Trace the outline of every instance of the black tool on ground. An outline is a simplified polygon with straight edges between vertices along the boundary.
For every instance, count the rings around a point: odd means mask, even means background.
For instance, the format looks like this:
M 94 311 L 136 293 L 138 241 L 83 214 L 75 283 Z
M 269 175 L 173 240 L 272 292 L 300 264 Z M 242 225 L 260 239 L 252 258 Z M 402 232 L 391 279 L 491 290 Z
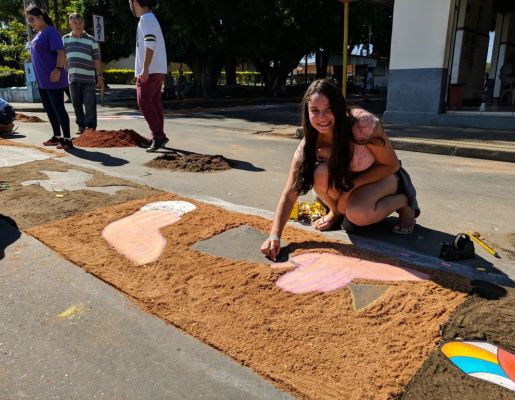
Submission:
M 442 259 L 450 261 L 469 259 L 474 257 L 475 253 L 474 249 L 474 245 L 469 236 L 465 233 L 461 233 L 456 235 L 452 243 L 444 242 L 442 245 L 439 257 Z

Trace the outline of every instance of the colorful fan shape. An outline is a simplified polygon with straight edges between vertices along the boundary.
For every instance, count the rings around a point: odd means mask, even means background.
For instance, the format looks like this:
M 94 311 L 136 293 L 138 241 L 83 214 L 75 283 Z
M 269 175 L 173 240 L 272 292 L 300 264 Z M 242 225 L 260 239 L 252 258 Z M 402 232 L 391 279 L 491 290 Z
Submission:
M 515 355 L 510 353 L 503 349 L 491 344 L 485 342 L 463 341 L 455 341 L 446 343 L 441 346 L 441 350 L 444 355 L 449 358 L 452 363 L 465 373 L 471 376 L 502 386 L 510 390 L 515 391 Z

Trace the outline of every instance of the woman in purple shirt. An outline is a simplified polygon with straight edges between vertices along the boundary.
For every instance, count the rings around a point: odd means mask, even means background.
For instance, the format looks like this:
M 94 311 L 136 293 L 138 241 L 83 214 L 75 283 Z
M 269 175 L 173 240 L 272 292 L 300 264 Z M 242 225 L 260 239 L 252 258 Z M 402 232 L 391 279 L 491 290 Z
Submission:
M 66 58 L 61 35 L 55 28 L 47 12 L 37 7 L 31 6 L 25 10 L 26 20 L 38 33 L 30 43 L 31 57 L 42 102 L 53 129 L 53 136 L 42 144 L 46 146 L 56 146 L 61 149 L 67 149 L 72 147 L 69 118 L 64 105 L 64 92 L 68 85 L 67 73 L 64 67 Z

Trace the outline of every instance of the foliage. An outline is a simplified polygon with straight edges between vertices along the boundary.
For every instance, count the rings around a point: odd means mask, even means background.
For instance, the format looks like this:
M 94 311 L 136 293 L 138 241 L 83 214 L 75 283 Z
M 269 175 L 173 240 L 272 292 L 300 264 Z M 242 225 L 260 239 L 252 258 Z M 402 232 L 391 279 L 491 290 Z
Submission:
M 23 68 L 23 64 L 30 59 L 30 55 L 28 49 L 26 48 L 27 32 L 25 25 L 15 20 L 11 20 L 6 24 L 0 26 L 0 64 L 6 66 L 17 68 Z
M 342 54 L 343 5 L 335 0 L 262 0 L 258 1 L 242 0 L 236 2 L 213 0 L 169 0 L 157 2 L 155 13 L 161 24 L 166 41 L 168 59 L 187 64 L 194 73 L 198 95 L 207 96 L 217 95 L 216 86 L 222 70 L 226 70 L 229 83 L 243 78 L 234 73 L 236 64 L 251 62 L 258 69 L 269 94 L 280 94 L 288 74 L 294 69 L 305 54 L 317 52 L 317 59 L 328 61 L 328 54 Z M 92 14 L 104 15 L 106 42 L 101 46 L 103 62 L 107 62 L 126 57 L 134 53 L 137 19 L 131 14 L 127 0 L 33 0 L 29 2 L 45 6 L 63 34 L 67 31 L 67 15 L 72 12 L 81 12 L 85 18 L 87 31 L 91 32 Z M 357 44 L 374 44 L 374 56 L 389 57 L 392 23 L 392 10 L 374 5 L 363 0 L 350 3 L 349 48 Z M 22 0 L 0 0 L 0 22 L 15 20 L 24 25 Z M 0 49 L 0 61 L 5 62 L 4 51 Z
M 374 57 L 389 57 L 392 32 L 392 10 L 389 8 L 376 6 L 372 6 L 367 2 L 360 1 L 350 4 L 349 29 L 349 48 L 352 49 L 355 45 L 372 43 L 374 47 Z
M 104 16 L 105 42 L 100 44 L 102 55 L 102 61 L 106 63 L 118 59 L 127 57 L 134 53 L 135 49 L 135 45 L 136 29 L 138 21 L 131 13 L 127 0 L 81 0 L 84 4 L 84 10 L 83 15 L 86 22 L 85 30 L 92 34 L 92 14 Z
M 11 87 L 17 87 L 25 85 L 25 80 L 24 71 L 8 69 L 7 67 L 0 68 L 0 88 Z
M 134 70 L 130 69 L 108 69 L 103 72 L 105 81 L 110 84 L 135 84 L 135 79 Z

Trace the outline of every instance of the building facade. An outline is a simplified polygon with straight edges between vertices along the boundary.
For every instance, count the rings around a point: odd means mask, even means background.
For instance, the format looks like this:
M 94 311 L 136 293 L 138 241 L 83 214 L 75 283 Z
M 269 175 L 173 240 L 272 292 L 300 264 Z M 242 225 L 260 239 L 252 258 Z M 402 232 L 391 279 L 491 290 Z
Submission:
M 515 65 L 513 65 L 514 81 L 501 74 L 511 69 L 504 66 L 515 62 L 515 0 L 397 0 L 388 2 L 393 5 L 393 23 L 388 85 L 387 107 L 384 116 L 385 122 L 392 123 L 461 126 L 515 130 Z

